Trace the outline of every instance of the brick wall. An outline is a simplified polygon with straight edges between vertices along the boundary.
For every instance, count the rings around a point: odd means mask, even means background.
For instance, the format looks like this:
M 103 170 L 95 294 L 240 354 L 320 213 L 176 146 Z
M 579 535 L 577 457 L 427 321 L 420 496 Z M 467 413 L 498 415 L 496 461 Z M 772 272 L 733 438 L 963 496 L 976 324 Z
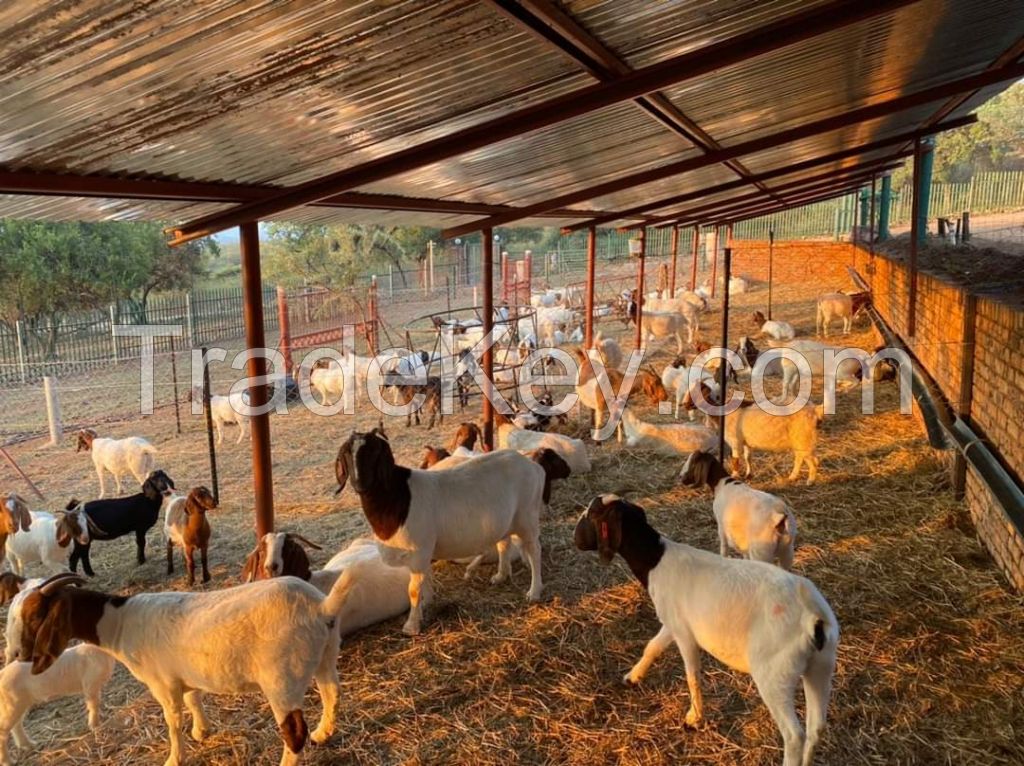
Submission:
M 848 287 L 851 282 L 846 268 L 853 265 L 856 249 L 851 243 L 840 242 L 795 241 L 775 243 L 772 254 L 772 267 L 773 279 L 776 284 L 791 284 L 813 282 L 821 283 L 823 291 Z M 768 282 L 769 243 L 765 241 L 747 240 L 734 240 L 731 272 L 736 275 L 762 282 Z
M 919 272 L 915 335 L 908 338 L 908 283 L 906 265 L 878 255 L 872 260 L 868 252 L 858 249 L 855 257 L 857 270 L 871 285 L 876 309 L 905 341 L 955 410 L 960 405 L 963 362 L 972 349 L 965 347 L 965 313 L 969 290 L 929 274 Z M 988 446 L 999 455 L 1005 467 L 1019 480 L 1024 472 L 1024 308 L 1001 297 L 976 296 L 974 366 L 969 422 L 979 431 Z M 1008 579 L 1019 591 L 1024 592 L 1024 541 L 972 468 L 968 468 L 965 499 L 979 535 Z

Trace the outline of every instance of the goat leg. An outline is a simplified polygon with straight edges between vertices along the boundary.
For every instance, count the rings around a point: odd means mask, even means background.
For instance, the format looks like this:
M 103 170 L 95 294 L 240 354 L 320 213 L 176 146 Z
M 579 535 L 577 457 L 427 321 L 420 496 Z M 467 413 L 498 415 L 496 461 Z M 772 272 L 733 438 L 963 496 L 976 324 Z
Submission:
M 208 567 L 208 550 L 206 546 L 201 548 L 201 557 L 203 577 L 202 579 L 203 583 L 208 583 L 211 579 Z
M 145 534 L 145 530 L 136 530 L 137 556 L 137 562 L 140 566 L 146 562 L 145 553 L 145 547 L 146 541 Z
M 187 572 L 187 583 L 190 588 L 194 585 L 195 576 L 194 547 L 187 544 L 184 549 L 184 553 Z
M 171 576 L 174 572 L 173 563 L 173 542 L 170 540 L 168 540 L 166 549 L 167 555 L 167 574 Z

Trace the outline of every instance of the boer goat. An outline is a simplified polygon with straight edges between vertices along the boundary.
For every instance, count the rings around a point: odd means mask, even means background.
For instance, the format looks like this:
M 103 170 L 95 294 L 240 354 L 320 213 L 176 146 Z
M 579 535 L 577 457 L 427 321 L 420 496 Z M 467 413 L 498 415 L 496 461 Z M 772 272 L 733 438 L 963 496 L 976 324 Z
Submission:
M 410 570 L 409 587 L 410 614 L 402 630 L 409 635 L 419 634 L 422 618 L 421 588 L 430 574 L 433 559 L 454 559 L 475 555 L 497 544 L 499 552 L 499 569 L 492 582 L 502 582 L 510 575 L 506 552 L 512 535 L 519 536 L 523 554 L 531 568 L 531 584 L 527 596 L 530 601 L 539 601 L 542 591 L 540 533 L 540 515 L 544 506 L 545 470 L 535 462 L 509 450 L 492 452 L 445 471 L 420 471 L 396 464 L 389 442 L 380 428 L 367 433 L 353 432 L 340 448 L 334 465 L 340 491 L 350 482 L 360 498 L 361 506 L 380 545 L 383 562 L 392 566 L 404 566 Z
M 136 539 L 138 564 L 145 564 L 145 535 L 156 523 L 164 499 L 172 494 L 175 484 L 165 472 L 158 470 L 150 474 L 139 493 L 129 497 L 90 501 L 82 505 L 87 522 L 89 537 L 85 543 L 76 538 L 70 558 L 70 570 L 75 573 L 80 560 L 86 575 L 94 576 L 89 556 L 92 540 L 112 540 L 134 532 Z
M 117 494 L 121 493 L 121 476 L 132 475 L 140 485 L 154 469 L 154 454 L 158 451 L 148 441 L 140 437 L 130 437 L 122 439 L 100 438 L 93 429 L 83 429 L 78 432 L 76 452 L 84 450 L 90 451 L 100 486 L 99 499 L 105 498 L 104 471 L 110 472 L 115 479 Z
M 188 575 L 188 586 L 193 587 L 195 578 L 195 568 L 194 555 L 196 548 L 201 552 L 202 580 L 205 584 L 211 579 L 208 567 L 208 549 L 211 531 L 206 512 L 217 507 L 217 503 L 209 489 L 203 486 L 193 488 L 186 496 L 175 497 L 168 501 L 165 516 L 164 530 L 167 543 L 167 575 L 173 574 L 173 549 L 175 545 L 182 547 Z
M 618 553 L 651 596 L 661 628 L 647 645 L 641 658 L 623 679 L 626 684 L 638 684 L 655 660 L 674 642 L 682 654 L 691 704 L 684 722 L 692 727 L 702 720 L 703 704 L 700 678 L 702 649 L 729 667 L 751 675 L 784 740 L 784 766 L 809 766 L 825 722 L 835 668 L 839 626 L 830 606 L 811 581 L 762 562 L 724 558 L 665 538 L 649 525 L 643 509 L 612 494 L 595 498 L 576 524 L 573 542 L 581 551 L 597 551 L 602 562 L 609 565 Z M 806 739 L 794 706 L 795 687 L 802 682 L 807 708 Z
M 796 520 L 792 511 L 781 498 L 753 488 L 732 477 L 712 454 L 698 451 L 691 454 L 680 472 L 679 481 L 685 486 L 699 488 L 704 484 L 714 493 L 713 512 L 717 523 L 721 556 L 726 556 L 730 547 L 748 559 L 773 564 L 777 562 L 787 572 L 792 567 L 796 535 Z
M 20 575 L 24 573 L 28 564 L 41 564 L 52 572 L 67 571 L 70 545 L 74 539 L 84 544 L 88 543 L 89 537 L 86 518 L 77 500 L 72 500 L 64 511 L 59 511 L 54 514 L 46 512 L 30 512 L 31 528 L 22 527 L 21 531 L 8 536 L 6 542 L 6 551 L 12 567 Z
M 84 582 L 73 574 L 58 575 L 27 594 L 21 606 L 22 624 L 19 658 L 32 662 L 33 675 L 48 671 L 73 638 L 97 645 L 126 666 L 147 688 L 163 709 L 171 750 L 165 766 L 178 766 L 183 758 L 182 705 L 192 713 L 192 738 L 201 742 L 210 727 L 202 706 L 203 693 L 238 694 L 260 690 L 266 698 L 283 737 L 282 766 L 298 765 L 307 737 L 322 744 L 333 734 L 339 687 L 337 668 L 339 637 L 337 616 L 347 597 L 358 568 L 357 564 L 340 577 L 326 597 L 312 585 L 292 576 L 207 592 L 166 592 L 116 596 L 70 586 Z M 324 713 L 316 730 L 310 736 L 302 711 L 305 693 L 315 678 Z

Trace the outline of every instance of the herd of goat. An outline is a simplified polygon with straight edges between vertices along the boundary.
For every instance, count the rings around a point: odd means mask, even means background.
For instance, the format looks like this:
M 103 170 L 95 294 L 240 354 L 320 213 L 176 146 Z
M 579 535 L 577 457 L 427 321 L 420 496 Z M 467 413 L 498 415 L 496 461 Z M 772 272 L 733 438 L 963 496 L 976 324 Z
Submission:
M 418 468 L 398 464 L 383 425 L 347 437 L 333 462 L 338 490 L 353 489 L 373 534 L 351 542 L 319 570 L 312 569 L 308 551 L 320 547 L 296 533 L 268 533 L 245 560 L 241 585 L 224 589 L 112 595 L 87 589 L 77 567 L 91 577 L 90 544 L 135 534 L 139 564 L 145 561 L 146 535 L 163 512 L 168 574 L 173 573 L 174 548 L 183 550 L 190 589 L 195 581 L 195 552 L 200 553 L 203 583 L 209 582 L 210 512 L 218 505 L 205 486 L 178 495 L 173 479 L 156 465 L 156 450 L 143 438 L 107 439 L 88 429 L 78 433 L 78 449 L 90 453 L 99 481 L 99 498 L 52 512 L 32 510 L 16 492 L 0 497 L 0 549 L 10 570 L 0 575 L 0 597 L 10 604 L 5 634 L 7 665 L 0 674 L 0 764 L 9 764 L 9 734 L 20 749 L 32 746 L 21 720 L 32 706 L 60 696 L 84 696 L 90 729 L 98 724 L 101 692 L 118 660 L 145 685 L 164 711 L 170 745 L 169 766 L 183 762 L 182 713 L 190 711 L 192 738 L 200 742 L 211 728 L 203 708 L 203 695 L 261 692 L 268 701 L 283 741 L 281 764 L 297 764 L 308 740 L 321 744 L 333 735 L 339 692 L 337 661 L 341 636 L 405 613 L 404 633 L 419 634 L 433 591 L 431 565 L 439 559 L 465 563 L 467 579 L 481 564 L 496 564 L 491 583 L 504 583 L 520 558 L 530 570 L 529 602 L 542 599 L 541 524 L 556 481 L 591 470 L 590 444 L 558 432 L 558 418 L 525 411 L 497 416 L 496 449 L 485 451 L 479 425 L 462 422 L 446 447 L 427 446 Z M 661 626 L 623 681 L 636 685 L 663 651 L 674 643 L 683 657 L 690 697 L 688 726 L 702 719 L 701 651 L 752 677 L 784 740 L 784 766 L 810 766 L 825 720 L 836 661 L 839 624 L 825 599 L 811 581 L 792 572 L 798 517 L 784 500 L 741 481 L 749 476 L 751 450 L 788 451 L 794 455 L 793 481 L 807 464 L 809 484 L 818 472 L 815 453 L 822 411 L 811 404 L 789 415 L 771 415 L 746 405 L 725 416 L 724 431 L 734 462 L 730 468 L 718 461 L 718 423 L 699 419 L 700 400 L 714 402 L 720 393 L 713 371 L 691 377 L 681 335 L 699 352 L 696 335 L 707 297 L 687 292 L 670 299 L 650 296 L 641 315 L 645 339 L 676 337 L 680 354 L 660 374 L 646 366 L 637 373 L 633 394 L 621 395 L 623 354 L 616 341 L 599 333 L 590 349 L 578 349 L 576 390 L 583 408 L 620 420 L 627 446 L 681 457 L 680 484 L 710 491 L 720 544 L 717 555 L 672 541 L 651 527 L 642 508 L 612 493 L 594 497 L 574 527 L 574 545 L 609 564 L 618 554 L 649 593 Z M 775 347 L 794 343 L 806 353 L 826 344 L 796 340 L 793 326 L 758 315 L 738 351 L 749 364 L 756 358 L 755 336 Z M 818 299 L 819 331 L 841 318 L 847 332 L 861 297 L 834 293 Z M 632 408 L 641 399 L 674 403 L 675 418 L 688 412 L 687 422 L 645 423 Z M 218 431 L 233 422 L 244 436 L 245 422 L 225 396 L 209 399 Z M 323 704 L 319 724 L 309 733 L 302 710 L 305 693 L 313 680 Z M 132 477 L 141 490 L 130 496 L 106 498 L 106 473 L 110 473 L 120 495 L 122 478 Z M 806 731 L 795 713 L 794 691 L 802 684 L 806 702 Z M 431 360 L 413 353 L 400 361 L 411 370 Z M 49 579 L 27 578 L 32 568 L 46 570 Z

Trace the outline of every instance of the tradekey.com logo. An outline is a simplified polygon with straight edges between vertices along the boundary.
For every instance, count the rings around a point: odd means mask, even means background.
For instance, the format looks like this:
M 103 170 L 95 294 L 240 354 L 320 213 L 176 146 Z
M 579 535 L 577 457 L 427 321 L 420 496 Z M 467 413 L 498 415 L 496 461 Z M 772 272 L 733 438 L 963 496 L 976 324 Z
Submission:
M 616 390 L 598 355 L 593 354 L 582 367 L 576 357 L 559 348 L 538 348 L 520 358 L 514 353 L 514 375 L 509 364 L 502 365 L 502 378 L 493 383 L 483 372 L 482 358 L 500 339 L 493 331 L 470 346 L 459 343 L 451 330 L 440 333 L 439 350 L 431 354 L 400 348 L 388 349 L 372 357 L 355 355 L 355 326 L 344 326 L 341 348 L 321 347 L 308 351 L 294 370 L 298 402 L 287 392 L 284 356 L 275 348 L 248 349 L 234 354 L 229 365 L 241 371 L 251 359 L 264 359 L 268 374 L 236 380 L 228 392 L 229 404 L 245 418 L 272 412 L 285 416 L 296 403 L 318 416 L 355 415 L 358 407 L 368 405 L 381 415 L 404 417 L 418 412 L 426 404 L 428 388 L 439 401 L 439 412 L 453 416 L 471 389 L 489 398 L 496 411 L 512 417 L 516 412 L 506 395 L 514 392 L 525 409 L 539 416 L 564 416 L 581 402 L 577 384 L 582 374 L 594 379 L 604 401 L 610 403 L 608 420 L 592 433 L 594 440 L 604 440 L 615 434 L 624 406 L 641 374 L 644 349 L 631 351 Z M 882 348 L 871 353 L 855 347 L 837 348 L 810 341 L 792 341 L 787 345 L 758 352 L 752 368 L 745 358 L 731 349 L 712 348 L 696 356 L 659 410 L 672 415 L 674 395 L 681 385 L 697 410 L 715 419 L 738 409 L 748 395 L 735 386 L 724 403 L 717 394 L 718 367 L 723 364 L 749 375 L 753 404 L 769 414 L 788 415 L 809 404 L 813 381 L 822 381 L 824 414 L 835 414 L 836 395 L 860 387 L 862 414 L 875 413 L 874 388 L 876 381 L 892 379 L 898 381 L 901 414 L 912 414 L 912 359 L 900 348 Z M 142 414 L 152 414 L 154 403 L 154 347 L 156 338 L 182 336 L 182 325 L 131 325 L 114 327 L 115 334 L 141 338 L 140 402 Z M 226 361 L 229 351 L 214 346 L 204 355 L 201 349 L 192 349 L 191 389 L 202 391 L 205 365 Z M 258 405 L 249 404 L 248 389 L 265 384 L 269 386 L 268 402 Z M 782 375 L 782 393 L 773 400 L 766 392 L 766 380 Z M 192 396 L 192 414 L 202 414 L 202 397 Z M 545 393 L 564 389 L 560 397 L 542 400 Z M 400 402 L 393 401 L 398 387 L 409 395 Z M 328 404 L 328 392 L 337 398 Z

